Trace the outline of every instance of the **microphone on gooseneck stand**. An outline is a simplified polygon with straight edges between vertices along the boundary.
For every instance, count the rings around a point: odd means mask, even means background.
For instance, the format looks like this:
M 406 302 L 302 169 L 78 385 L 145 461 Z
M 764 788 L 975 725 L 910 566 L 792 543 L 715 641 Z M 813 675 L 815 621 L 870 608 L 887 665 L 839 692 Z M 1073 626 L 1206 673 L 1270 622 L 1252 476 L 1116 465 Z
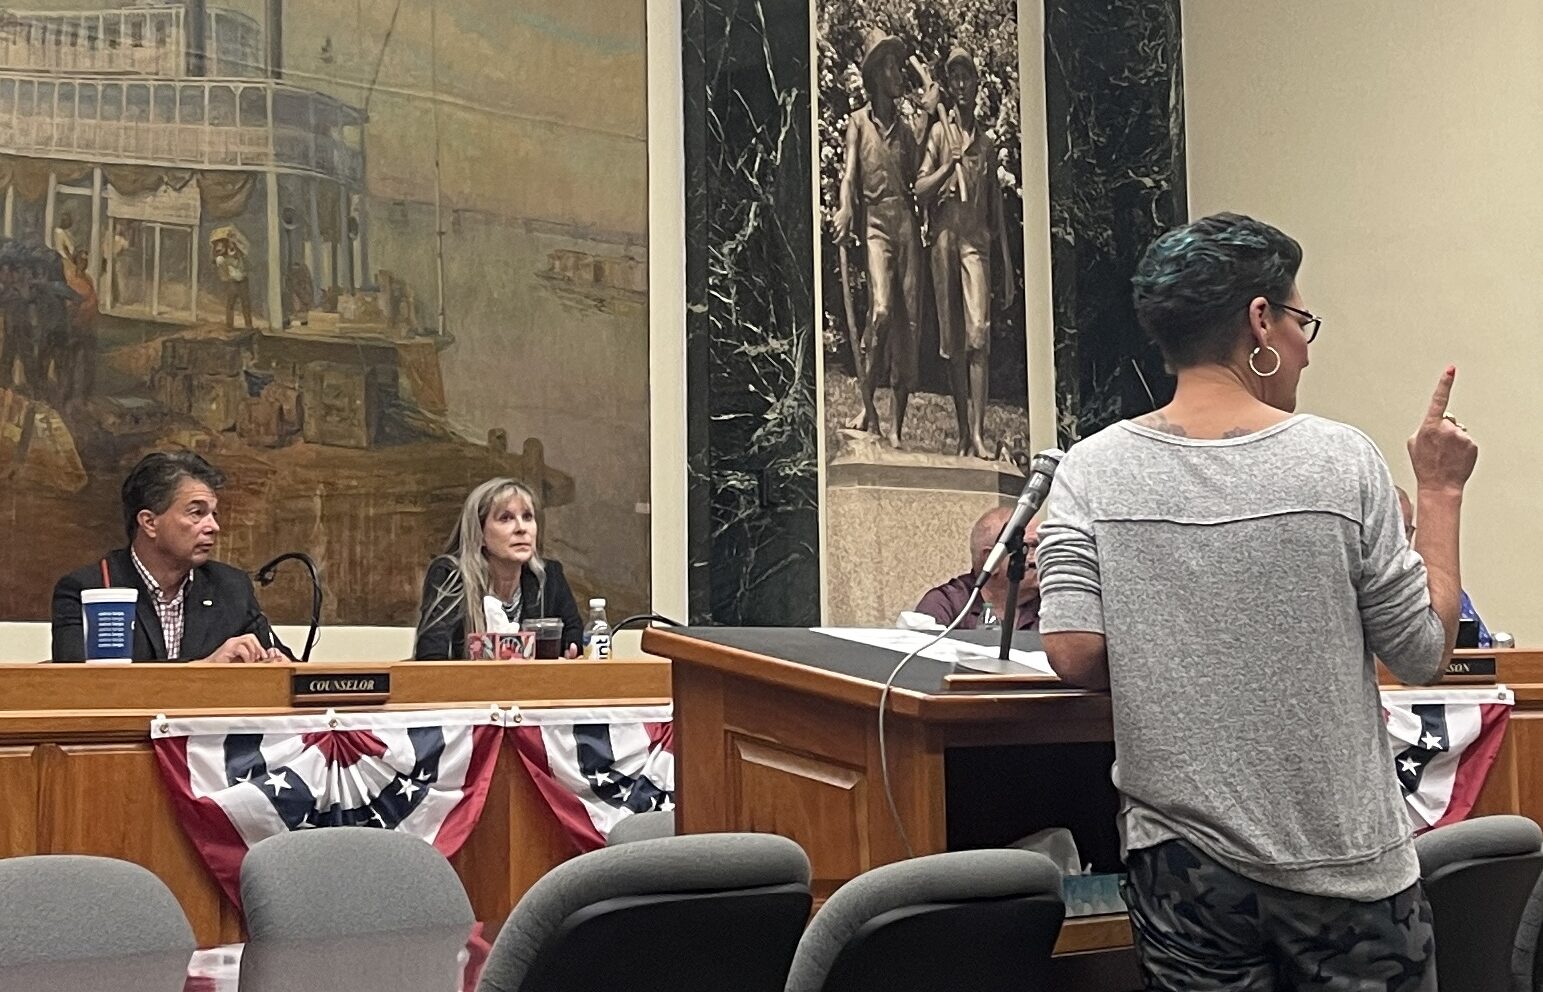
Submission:
M 885 727 L 887 702 L 900 671 L 916 657 L 952 633 L 962 622 L 981 596 L 982 589 L 1004 557 L 1011 556 L 1008 596 L 1003 626 L 1000 658 L 1008 660 L 1012 641 L 1017 593 L 1017 579 L 1022 577 L 1025 563 L 1022 536 L 1027 525 L 1044 501 L 1049 491 L 1052 479 L 1065 453 L 1057 449 L 1048 449 L 1035 455 L 1031 462 L 1029 474 L 1012 516 L 1000 533 L 965 603 L 951 621 L 929 641 L 912 650 L 899 661 L 883 684 L 878 703 L 877 739 L 883 792 L 898 834 L 908 856 L 914 853 L 896 802 L 891 784 Z
M 1049 491 L 1053 477 L 1065 453 L 1059 449 L 1051 448 L 1036 454 L 1031 461 L 1029 474 L 1011 517 L 1002 529 L 996 542 L 988 555 L 975 583 L 975 590 L 981 590 L 1005 557 L 1021 546 L 1022 535 L 1027 525 L 1043 503 Z
M 317 637 L 322 609 L 323 589 L 316 564 L 310 556 L 303 552 L 288 552 L 278 556 L 259 568 L 256 573 L 257 582 L 264 587 L 270 585 L 275 579 L 277 566 L 288 560 L 298 560 L 305 566 L 311 583 L 312 591 L 312 606 L 309 631 L 300 661 L 308 662 Z

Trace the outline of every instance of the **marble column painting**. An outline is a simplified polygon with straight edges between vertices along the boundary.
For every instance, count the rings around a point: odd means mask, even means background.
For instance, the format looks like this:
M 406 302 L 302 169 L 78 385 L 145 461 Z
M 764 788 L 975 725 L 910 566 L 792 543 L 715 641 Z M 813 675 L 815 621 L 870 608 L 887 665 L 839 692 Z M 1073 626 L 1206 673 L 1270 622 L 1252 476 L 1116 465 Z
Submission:
M 683 0 L 686 170 L 688 436 L 690 576 L 690 620 L 695 623 L 810 626 L 820 620 L 817 489 L 809 59 L 809 12 L 806 0 Z
M 1045 0 L 1046 115 L 1050 189 L 1052 278 L 1059 442 L 1064 446 L 1123 418 L 1146 412 L 1171 398 L 1173 385 L 1157 352 L 1135 322 L 1129 280 L 1139 256 L 1158 233 L 1186 219 L 1180 0 L 1117 0 L 1093 4 L 1069 0 Z

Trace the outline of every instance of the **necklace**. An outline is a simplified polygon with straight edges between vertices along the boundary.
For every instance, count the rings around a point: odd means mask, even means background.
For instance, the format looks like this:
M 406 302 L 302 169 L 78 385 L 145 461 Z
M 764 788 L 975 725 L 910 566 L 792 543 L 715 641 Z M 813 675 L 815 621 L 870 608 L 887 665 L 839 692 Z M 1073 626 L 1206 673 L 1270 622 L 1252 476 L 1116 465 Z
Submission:
M 505 600 L 500 597 L 500 601 L 505 614 L 512 620 L 519 619 L 522 603 L 522 591 L 517 583 L 515 587 L 512 598 Z

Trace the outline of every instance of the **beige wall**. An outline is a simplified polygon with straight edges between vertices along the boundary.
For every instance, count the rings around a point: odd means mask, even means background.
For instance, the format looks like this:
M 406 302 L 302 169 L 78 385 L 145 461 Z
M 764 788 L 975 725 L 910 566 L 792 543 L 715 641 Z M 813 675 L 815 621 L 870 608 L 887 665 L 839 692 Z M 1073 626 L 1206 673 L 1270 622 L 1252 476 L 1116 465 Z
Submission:
M 1543 113 L 1539 113 L 1537 53 L 1543 46 L 1543 6 L 1535 0 L 1495 0 L 1481 5 L 1424 0 L 1186 0 L 1183 14 L 1190 207 L 1192 217 L 1231 208 L 1277 224 L 1302 242 L 1306 253 L 1299 284 L 1308 306 L 1326 318 L 1303 382 L 1301 409 L 1359 425 L 1380 445 L 1400 484 L 1412 482 L 1404 445 L 1445 362 L 1460 369 L 1451 409 L 1479 440 L 1481 452 L 1464 515 L 1464 582 L 1490 627 L 1512 631 L 1524 647 L 1543 644 L 1539 572 L 1543 557 L 1543 520 L 1537 511 L 1539 468 L 1543 463 L 1543 359 L 1538 324 L 1543 266 Z
M 649 185 L 650 398 L 649 403 L 651 474 L 650 498 L 651 590 L 654 611 L 683 622 L 688 620 L 687 478 L 686 459 L 684 139 L 682 115 L 681 38 L 681 5 L 673 0 L 647 0 Z

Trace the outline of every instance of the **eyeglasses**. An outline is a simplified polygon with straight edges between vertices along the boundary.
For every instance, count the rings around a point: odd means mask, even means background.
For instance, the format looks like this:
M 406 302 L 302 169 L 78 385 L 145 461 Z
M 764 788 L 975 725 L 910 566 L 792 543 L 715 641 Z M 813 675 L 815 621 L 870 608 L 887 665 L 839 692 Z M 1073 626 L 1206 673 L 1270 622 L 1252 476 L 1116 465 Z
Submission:
M 1300 325 L 1305 335 L 1307 343 L 1310 344 L 1314 341 L 1321 326 L 1322 320 L 1308 311 L 1270 300 L 1266 300 L 1272 306 L 1287 311 L 1305 319 Z

